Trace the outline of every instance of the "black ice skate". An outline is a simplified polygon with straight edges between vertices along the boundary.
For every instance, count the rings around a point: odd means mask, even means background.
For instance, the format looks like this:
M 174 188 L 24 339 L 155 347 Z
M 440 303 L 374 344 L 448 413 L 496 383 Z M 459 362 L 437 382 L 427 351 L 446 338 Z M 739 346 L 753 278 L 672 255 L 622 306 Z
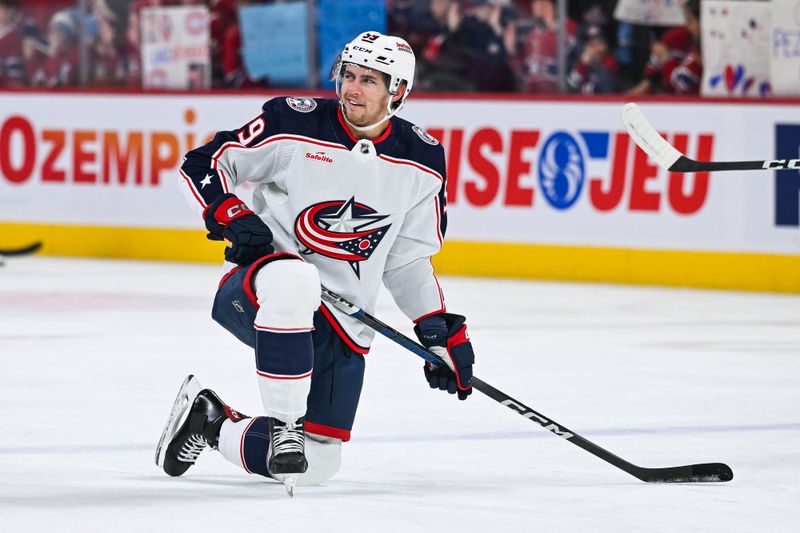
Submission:
M 156 462 L 169 476 L 179 476 L 186 472 L 196 461 L 199 455 L 208 447 L 217 449 L 219 433 L 223 422 L 228 419 L 239 421 L 243 416 L 227 407 L 213 391 L 206 389 L 200 390 L 200 384 L 190 375 L 184 382 L 177 397 L 171 413 L 156 450 Z
M 304 418 L 300 418 L 293 423 L 285 423 L 270 416 L 269 421 L 270 445 L 268 459 L 268 471 L 274 477 L 285 482 L 284 477 L 303 473 L 307 470 L 308 464 L 304 452 L 305 435 L 304 430 Z

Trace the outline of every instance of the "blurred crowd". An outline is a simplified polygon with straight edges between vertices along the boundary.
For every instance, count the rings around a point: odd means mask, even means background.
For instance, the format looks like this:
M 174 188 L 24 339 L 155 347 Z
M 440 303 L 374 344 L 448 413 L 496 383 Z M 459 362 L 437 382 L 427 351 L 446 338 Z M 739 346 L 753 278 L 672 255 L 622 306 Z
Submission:
M 256 0 L 86 0 L 87 12 L 80 11 L 78 0 L 49 0 L 45 2 L 30 0 L 0 0 L 0 87 L 19 87 L 50 88 L 83 86 L 140 88 L 142 84 L 140 42 L 141 36 L 140 21 L 141 9 L 148 7 L 202 5 L 209 7 L 213 85 L 217 87 L 244 87 L 264 83 L 248 81 L 243 73 L 238 17 L 238 7 L 248 4 L 263 3 Z M 80 35 L 85 36 L 85 51 L 81 59 Z M 85 64 L 83 76 L 81 80 L 81 66 Z
M 135 84 L 138 76 L 139 59 L 135 49 L 138 38 L 137 32 L 125 32 L 129 26 L 127 1 L 101 0 L 91 3 L 91 11 L 86 17 L 77 9 L 76 2 L 28 2 L 21 0 L 0 0 L 0 85 L 8 87 L 70 87 L 79 85 L 81 57 L 79 40 L 82 33 L 88 37 L 89 45 L 86 50 L 88 82 L 98 86 Z
M 566 20 L 559 20 L 556 0 L 397 0 L 391 3 L 389 31 L 405 36 L 417 54 L 419 68 L 417 88 L 432 91 L 498 91 L 534 93 L 567 92 L 589 94 L 629 93 L 698 94 L 701 74 L 699 0 L 687 0 L 683 7 L 685 24 L 677 27 L 650 26 L 619 21 L 613 17 L 617 0 L 569 0 Z M 562 24 L 566 31 L 566 44 L 564 52 L 565 77 L 559 78 L 558 30 Z
M 615 20 L 613 15 L 617 0 L 569 0 L 566 20 L 560 21 L 555 0 L 386 0 L 388 33 L 405 36 L 418 56 L 416 88 L 429 91 L 499 91 L 549 94 L 560 92 L 591 94 L 627 93 L 698 94 L 701 74 L 699 0 L 686 0 L 683 11 L 686 24 L 676 27 L 648 26 Z M 266 87 L 267 80 L 250 80 L 242 63 L 238 11 L 242 5 L 270 3 L 266 0 L 86 0 L 88 12 L 80 12 L 77 0 L 0 0 L 0 87 L 141 87 L 140 14 L 143 7 L 179 5 L 206 5 L 210 12 L 212 86 L 216 88 Z M 559 78 L 559 27 L 563 24 L 567 34 L 563 56 L 566 77 Z M 79 44 L 81 35 L 85 36 L 83 49 Z

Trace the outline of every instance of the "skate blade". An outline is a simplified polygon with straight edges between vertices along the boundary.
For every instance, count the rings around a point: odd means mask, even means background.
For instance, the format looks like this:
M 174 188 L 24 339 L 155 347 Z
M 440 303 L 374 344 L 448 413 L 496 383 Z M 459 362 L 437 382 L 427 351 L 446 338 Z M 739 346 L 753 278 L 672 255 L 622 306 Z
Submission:
M 195 398 L 202 389 L 200 383 L 191 373 L 184 381 L 180 389 L 173 405 L 168 419 L 160 438 L 156 449 L 155 458 L 156 465 L 163 468 L 164 457 L 167 445 L 178 430 L 183 422 Z
M 285 475 L 281 480 L 290 498 L 293 498 L 294 494 L 294 489 L 296 485 L 297 479 L 297 475 Z

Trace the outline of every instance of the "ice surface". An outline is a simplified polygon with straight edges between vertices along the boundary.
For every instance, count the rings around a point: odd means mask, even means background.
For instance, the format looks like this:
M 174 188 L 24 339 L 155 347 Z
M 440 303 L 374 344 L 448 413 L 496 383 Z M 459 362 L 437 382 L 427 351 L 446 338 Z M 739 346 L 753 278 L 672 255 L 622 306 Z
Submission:
M 639 481 L 477 393 L 466 403 L 427 388 L 416 356 L 379 337 L 368 357 L 366 382 L 352 441 L 345 446 L 343 470 L 325 487 L 299 487 L 291 500 L 281 486 L 241 472 L 213 452 L 206 452 L 184 478 L 168 478 L 152 463 L 155 445 L 181 380 L 191 372 L 242 413 L 259 414 L 260 404 L 251 351 L 210 321 L 210 304 L 220 270 L 212 265 L 36 258 L 10 259 L 0 272 L 0 532 L 274 532 L 477 531 L 797 531 L 800 508 L 800 298 L 793 296 L 579 284 L 542 283 L 442 278 L 449 309 L 467 315 L 478 360 L 475 373 L 489 383 L 620 456 L 645 467 L 721 461 L 730 464 L 736 476 L 730 484 L 650 485 Z M 374 315 L 409 334 L 408 322 L 384 294 Z

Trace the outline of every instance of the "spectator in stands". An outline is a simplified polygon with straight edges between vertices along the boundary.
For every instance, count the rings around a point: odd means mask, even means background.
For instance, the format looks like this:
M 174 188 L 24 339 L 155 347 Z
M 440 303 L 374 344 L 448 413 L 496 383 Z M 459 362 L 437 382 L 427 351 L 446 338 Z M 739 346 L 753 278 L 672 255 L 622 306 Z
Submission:
M 419 76 L 427 78 L 420 86 L 428 90 L 479 91 L 513 91 L 516 87 L 515 77 L 509 63 L 509 57 L 515 54 L 515 24 L 513 11 L 509 7 L 509 0 L 473 0 L 465 15 L 459 2 L 452 2 L 445 5 L 437 4 L 437 14 L 444 7 L 444 31 L 427 44 L 422 55 L 428 67 L 423 69 Z
M 212 76 L 212 87 L 218 87 L 223 86 L 224 73 L 222 56 L 223 50 L 223 44 L 225 40 L 225 35 L 232 26 L 238 24 L 238 0 L 210 0 L 210 29 L 211 41 L 210 45 Z
M 615 55 L 620 65 L 621 76 L 625 90 L 634 85 L 641 79 L 643 71 L 650 57 L 652 45 L 663 37 L 668 28 L 682 24 L 683 20 L 681 6 L 685 0 L 615 0 L 613 11 L 613 19 L 617 22 L 617 27 L 614 33 L 616 42 L 615 49 Z
M 22 41 L 23 58 L 25 66 L 25 76 L 26 82 L 29 86 L 34 84 L 33 79 L 36 69 L 48 54 L 48 40 L 39 28 L 38 24 L 32 17 L 28 17 L 23 24 L 22 35 L 23 43 Z
M 627 93 L 632 94 L 674 94 L 681 95 L 698 94 L 702 75 L 702 67 L 700 51 L 700 7 L 699 0 L 687 0 L 683 8 L 685 19 L 685 26 L 673 28 L 664 33 L 661 39 L 652 45 L 650 58 L 645 68 L 643 79 Z
M 580 56 L 573 65 L 568 75 L 567 82 L 570 91 L 585 94 L 608 94 L 617 92 L 618 87 L 617 78 L 619 66 L 616 60 L 610 51 L 608 43 L 600 27 L 593 27 L 588 29 L 587 33 L 580 50 Z
M 633 87 L 627 92 L 631 94 L 644 94 L 669 92 L 669 80 L 661 78 L 665 66 L 670 70 L 670 66 L 675 65 L 682 61 L 691 50 L 691 35 L 686 27 L 682 26 L 668 29 L 659 40 L 651 45 L 649 58 L 644 68 L 644 77 Z
M 124 60 L 126 67 L 125 86 L 132 88 L 142 88 L 141 43 L 141 9 L 151 6 L 151 0 L 134 0 L 131 4 L 129 9 L 125 36 L 124 53 Z
M 80 14 L 77 8 L 59 10 L 52 16 L 48 27 L 47 46 L 44 50 L 38 49 L 31 76 L 31 86 L 52 88 L 59 87 L 73 87 L 79 85 L 79 50 L 78 46 L 80 26 L 79 20 Z
M 568 63 L 571 64 L 578 60 L 587 41 L 596 37 L 600 34 L 605 38 L 606 43 L 609 43 L 610 32 L 608 30 L 608 23 L 609 19 L 602 9 L 601 4 L 593 4 L 579 14 L 579 18 L 570 20 L 581 21 L 575 35 L 575 44 L 569 52 Z
M 513 91 L 517 88 L 514 74 L 509 61 L 516 55 L 516 12 L 511 9 L 509 0 L 477 0 L 471 14 L 463 19 L 460 30 L 464 33 L 462 38 L 473 44 L 474 58 L 472 62 L 472 77 L 480 91 Z
M 669 75 L 671 86 L 674 93 L 684 95 L 699 94 L 702 75 L 701 33 L 700 18 L 700 0 L 687 0 L 683 7 L 684 14 L 686 21 L 686 26 L 692 38 L 692 47 L 689 53 Z
M 0 87 L 20 87 L 26 85 L 26 75 L 23 51 L 23 17 L 20 7 L 20 0 L 0 0 Z
M 224 76 L 223 86 L 230 88 L 262 88 L 268 86 L 268 81 L 264 79 L 254 79 L 250 77 L 244 64 L 242 53 L 242 38 L 237 16 L 233 24 L 225 30 L 220 50 L 220 56 L 222 64 L 222 71 Z M 255 4 L 264 3 L 263 0 L 238 0 L 238 7 Z
M 542 93 L 557 93 L 559 88 L 558 71 L 558 22 L 556 8 L 553 0 L 531 0 L 531 26 L 523 41 L 523 52 L 521 60 L 523 90 L 527 92 Z M 571 19 L 567 19 L 566 26 L 568 39 L 567 44 L 568 50 L 574 47 L 577 30 L 577 24 Z
M 423 0 L 398 6 L 390 14 L 390 23 L 392 30 L 401 33 L 412 48 L 417 57 L 423 55 L 429 43 L 446 36 L 456 29 L 460 17 L 458 16 L 459 10 L 458 2 L 453 0 Z
M 93 44 L 92 55 L 91 83 L 96 86 L 121 86 L 126 84 L 127 80 L 129 67 L 127 63 L 126 44 L 126 29 L 128 21 L 129 0 L 94 0 L 93 10 L 98 26 L 98 34 Z
M 462 18 L 460 2 L 456 0 L 417 0 L 413 2 L 397 2 L 389 12 L 389 32 L 395 35 L 403 35 L 414 51 L 417 61 L 417 87 L 425 90 L 462 91 L 468 85 L 472 86 L 468 78 L 466 54 L 454 42 L 451 37 L 458 27 Z
M 408 19 L 412 12 L 418 11 L 428 4 L 431 0 L 386 0 L 387 27 L 393 31 L 407 35 L 409 31 L 409 26 Z

